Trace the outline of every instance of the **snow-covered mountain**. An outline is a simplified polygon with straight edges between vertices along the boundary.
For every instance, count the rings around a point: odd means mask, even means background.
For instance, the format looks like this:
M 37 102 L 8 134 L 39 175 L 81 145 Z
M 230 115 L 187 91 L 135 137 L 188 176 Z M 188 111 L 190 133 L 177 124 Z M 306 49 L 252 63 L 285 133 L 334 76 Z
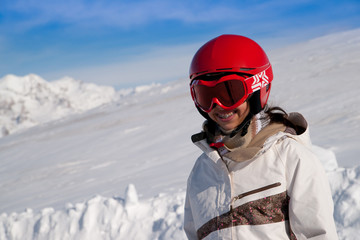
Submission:
M 161 85 L 143 86 L 103 102 L 108 104 L 57 120 L 14 133 L 0 139 L 0 239 L 150 239 L 186 239 L 182 227 L 186 179 L 200 151 L 190 142 L 190 136 L 200 130 L 203 119 L 197 112 L 189 95 L 188 80 L 184 79 Z M 270 104 L 283 106 L 288 111 L 299 111 L 307 118 L 314 146 L 314 151 L 324 165 L 331 185 L 335 207 L 335 218 L 340 239 L 353 240 L 358 239 L 360 226 L 360 110 L 357 106 L 360 100 L 360 29 L 353 31 L 335 34 L 275 50 L 269 52 L 275 75 L 270 100 Z M 120 92 L 110 91 L 116 96 Z M 57 88 L 54 93 L 61 92 Z
M 86 83 L 66 77 L 56 81 L 49 82 L 34 74 L 21 77 L 12 75 L 8 75 L 0 79 L 0 124 L 1 130 L 0 137 L 43 123 L 47 122 L 76 113 L 80 113 L 85 111 L 119 99 L 124 92 L 116 92 L 113 87 L 105 86 L 99 86 L 90 83 Z

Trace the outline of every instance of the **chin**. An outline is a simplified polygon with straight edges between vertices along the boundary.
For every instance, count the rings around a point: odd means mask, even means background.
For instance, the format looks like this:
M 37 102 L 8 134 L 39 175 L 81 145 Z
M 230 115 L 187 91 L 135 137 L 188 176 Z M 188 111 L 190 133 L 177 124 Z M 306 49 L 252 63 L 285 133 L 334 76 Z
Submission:
M 227 125 L 223 125 L 223 126 L 219 124 L 219 125 L 223 130 L 227 131 L 231 131 L 235 129 L 236 127 L 237 126 Z

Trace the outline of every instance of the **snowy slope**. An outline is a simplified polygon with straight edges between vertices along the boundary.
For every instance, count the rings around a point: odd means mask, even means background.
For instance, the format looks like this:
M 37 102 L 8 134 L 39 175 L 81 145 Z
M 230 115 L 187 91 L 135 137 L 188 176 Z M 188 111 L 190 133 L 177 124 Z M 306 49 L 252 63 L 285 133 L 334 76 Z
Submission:
M 360 67 L 360 37 L 359 30 L 355 30 L 324 37 L 270 52 L 270 56 L 274 69 L 276 80 L 272 89 L 272 101 L 280 104 L 290 111 L 300 111 L 305 115 L 312 126 L 312 138 L 313 142 L 335 151 L 340 165 L 349 167 L 360 163 L 360 159 L 353 156 L 360 156 L 359 138 L 360 130 L 360 107 L 358 106 L 360 77 L 359 73 Z
M 164 84 L 138 88 L 114 101 L 85 112 L 36 126 L 0 139 L 0 226 L 0 239 L 185 239 L 182 227 L 184 195 L 187 177 L 200 151 L 190 141 L 191 134 L 199 131 L 203 120 L 194 108 L 189 93 L 187 79 Z M 358 95 L 360 68 L 360 30 L 323 37 L 297 45 L 269 51 L 270 58 L 274 66 L 275 78 L 270 100 L 272 104 L 283 106 L 289 111 L 300 111 L 309 120 L 314 149 L 326 168 L 332 188 L 335 207 L 335 216 L 340 239 L 357 239 L 360 227 L 360 153 L 358 147 L 360 143 L 360 109 L 356 107 L 360 99 Z

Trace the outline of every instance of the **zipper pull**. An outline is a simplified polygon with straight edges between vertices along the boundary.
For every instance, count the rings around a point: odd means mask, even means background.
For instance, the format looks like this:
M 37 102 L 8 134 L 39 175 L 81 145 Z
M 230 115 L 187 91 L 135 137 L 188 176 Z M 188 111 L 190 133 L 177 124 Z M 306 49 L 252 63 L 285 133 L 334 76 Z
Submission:
M 209 146 L 212 147 L 212 148 L 217 150 L 220 155 L 221 156 L 222 156 L 230 151 L 226 148 L 224 143 L 222 142 L 217 142 L 215 143 L 210 143 Z
M 212 143 L 208 144 L 210 145 L 210 147 L 217 149 L 222 148 L 220 147 L 224 147 L 224 143 L 222 142 L 215 142 L 217 143 Z

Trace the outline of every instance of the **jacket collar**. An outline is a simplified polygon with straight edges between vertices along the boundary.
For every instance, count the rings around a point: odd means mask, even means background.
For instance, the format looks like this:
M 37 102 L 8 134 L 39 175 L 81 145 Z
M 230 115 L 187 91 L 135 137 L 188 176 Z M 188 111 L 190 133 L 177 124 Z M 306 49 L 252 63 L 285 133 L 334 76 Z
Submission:
M 233 161 L 238 162 L 245 161 L 251 159 L 257 155 L 262 153 L 269 149 L 270 147 L 280 139 L 284 137 L 288 137 L 292 138 L 301 143 L 307 146 L 311 145 L 309 134 L 308 125 L 304 117 L 299 113 L 290 113 L 288 116 L 288 120 L 296 126 L 297 132 L 293 131 L 295 130 L 290 131 L 287 127 L 282 124 L 276 123 L 271 123 L 258 132 L 245 147 L 240 147 L 233 150 L 223 155 L 223 158 L 229 159 Z M 215 149 L 210 147 L 206 139 L 206 134 L 202 132 L 198 134 L 195 134 L 192 138 L 194 144 L 200 148 L 211 159 L 215 162 L 221 158 L 219 153 Z

